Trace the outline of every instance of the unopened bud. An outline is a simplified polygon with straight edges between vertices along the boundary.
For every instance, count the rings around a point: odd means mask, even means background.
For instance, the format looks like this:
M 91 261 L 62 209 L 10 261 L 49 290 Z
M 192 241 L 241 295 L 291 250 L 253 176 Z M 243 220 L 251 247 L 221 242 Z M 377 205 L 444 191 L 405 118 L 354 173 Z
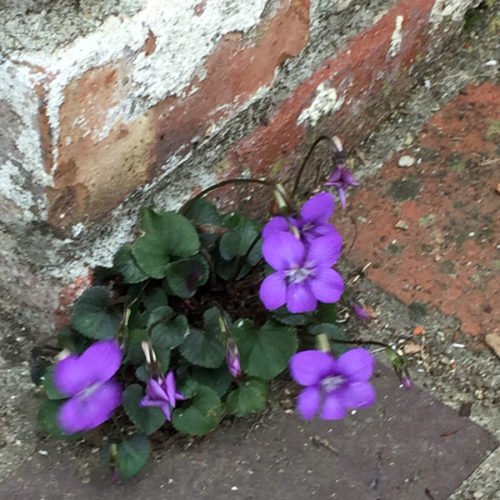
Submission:
M 229 338 L 226 345 L 227 347 L 227 358 L 226 358 L 229 371 L 231 375 L 235 378 L 239 377 L 241 374 L 241 366 L 239 353 L 236 342 L 231 338 Z

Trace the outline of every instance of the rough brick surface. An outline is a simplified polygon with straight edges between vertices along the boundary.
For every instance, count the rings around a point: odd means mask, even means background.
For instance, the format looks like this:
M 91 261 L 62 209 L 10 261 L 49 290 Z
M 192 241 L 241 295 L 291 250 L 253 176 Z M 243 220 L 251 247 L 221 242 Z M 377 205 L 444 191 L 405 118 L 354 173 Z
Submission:
M 251 0 L 243 3 L 224 0 L 159 3 L 155 0 L 117 1 L 118 10 L 87 2 L 80 11 L 68 4 L 42 14 L 38 8 L 9 19 L 16 9 L 4 11 L 7 29 L 0 37 L 0 147 L 0 207 L 3 213 L 1 230 L 5 242 L 0 249 L 0 271 L 6 277 L 0 287 L 3 303 L 41 304 L 35 315 L 47 317 L 58 307 L 53 305 L 64 288 L 82 282 L 94 265 L 109 265 L 114 251 L 134 235 L 134 226 L 140 205 L 155 203 L 161 208 L 171 208 L 202 188 L 236 173 L 287 177 L 299 160 L 304 144 L 319 133 L 340 133 L 348 146 L 363 138 L 405 97 L 411 81 L 421 73 L 426 53 L 441 49 L 474 0 L 370 0 L 361 7 L 355 2 L 320 0 Z M 447 15 L 453 9 L 455 25 Z M 9 287 L 8 283 L 20 283 L 18 288 Z
M 357 235 L 351 222 L 346 219 L 339 220 L 346 242 L 356 241 L 349 258 L 359 265 L 373 262 L 367 273 L 369 278 L 406 303 L 420 301 L 437 307 L 446 314 L 454 315 L 461 320 L 463 331 L 476 336 L 500 331 L 500 197 L 497 191 L 499 164 L 498 157 L 500 102 L 500 87 L 487 82 L 481 86 L 467 86 L 462 93 L 436 113 L 422 131 L 412 149 L 399 152 L 372 179 L 366 179 L 350 200 L 349 213 L 356 219 Z M 402 155 L 411 155 L 416 161 L 413 166 L 402 168 L 397 165 Z

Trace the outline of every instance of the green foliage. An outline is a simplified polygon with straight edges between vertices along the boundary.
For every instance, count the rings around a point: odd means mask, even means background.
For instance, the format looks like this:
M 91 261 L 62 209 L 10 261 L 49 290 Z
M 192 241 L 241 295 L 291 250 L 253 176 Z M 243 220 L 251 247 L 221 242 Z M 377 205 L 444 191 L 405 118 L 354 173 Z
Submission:
M 153 346 L 162 350 L 173 349 L 180 345 L 187 334 L 189 329 L 187 318 L 183 315 L 178 315 L 174 317 L 174 311 L 168 306 L 155 309 L 150 315 L 148 321 L 148 328 L 152 335 Z
M 201 243 L 208 247 L 213 244 L 217 239 L 217 234 L 212 234 L 217 227 L 221 225 L 222 218 L 214 205 L 201 197 L 190 204 L 186 213 L 186 216 L 192 220 L 196 224 L 200 227 L 201 232 L 200 237 Z
M 231 392 L 228 396 L 226 402 L 226 406 L 229 413 L 239 417 L 245 416 L 251 413 L 261 411 L 265 408 L 267 400 L 268 385 L 267 381 L 256 379 L 250 379 L 242 384 L 239 388 Z
M 71 352 L 76 353 L 81 353 L 89 346 L 91 342 L 89 338 L 82 335 L 76 332 L 71 328 L 66 326 L 61 329 L 58 333 L 58 344 L 61 349 L 66 349 Z
M 209 275 L 209 267 L 205 259 L 199 255 L 190 258 L 184 259 L 172 263 L 167 266 L 166 277 L 167 284 L 174 295 L 183 298 L 188 298 L 193 296 L 196 292 L 198 287 L 202 286 L 207 282 Z
M 65 439 L 69 440 L 76 439 L 81 437 L 81 433 L 67 434 L 62 431 L 57 422 L 57 415 L 60 408 L 64 402 L 63 400 L 45 399 L 41 405 L 38 414 L 38 422 L 41 428 L 54 437 L 61 439 Z
M 192 364 L 208 368 L 219 368 L 225 359 L 225 348 L 223 342 L 222 332 L 218 323 L 218 319 L 220 314 L 217 308 L 211 308 L 204 313 L 204 331 L 192 327 L 184 342 L 180 347 L 181 354 Z
M 122 318 L 122 312 L 112 305 L 110 296 L 108 290 L 102 286 L 95 286 L 85 291 L 75 303 L 71 317 L 72 326 L 84 336 L 94 339 L 100 339 L 113 338 L 116 330 Z
M 195 397 L 190 401 L 190 405 L 186 408 L 179 408 L 174 411 L 172 422 L 176 430 L 184 434 L 199 436 L 207 434 L 215 428 L 221 417 L 222 411 L 222 407 L 220 399 L 216 392 L 208 387 L 200 386 L 197 391 Z
M 113 259 L 113 270 L 117 273 L 122 275 L 127 283 L 138 283 L 146 280 L 148 276 L 145 274 L 137 264 L 132 253 L 132 247 L 130 244 L 126 244 L 118 250 Z
M 159 213 L 149 208 L 142 210 L 140 220 L 140 235 L 135 242 L 123 245 L 115 254 L 112 268 L 99 268 L 96 272 L 96 285 L 84 292 L 74 305 L 70 325 L 59 332 L 59 345 L 75 353 L 81 353 L 95 340 L 115 338 L 123 348 L 122 366 L 115 377 L 124 387 L 122 409 L 117 411 L 107 451 L 108 462 L 118 469 L 121 480 L 132 477 L 145 465 L 151 452 L 148 437 L 168 422 L 160 407 L 142 407 L 138 405 L 145 396 L 145 386 L 150 378 L 159 379 L 169 371 L 174 373 L 178 390 L 185 400 L 178 400 L 172 413 L 172 425 L 179 432 L 194 436 L 206 435 L 216 427 L 224 412 L 240 417 L 263 410 L 267 402 L 269 381 L 287 368 L 289 359 L 298 349 L 297 331 L 313 346 L 317 335 L 325 332 L 338 354 L 347 350 L 345 345 L 334 341 L 346 338 L 336 324 L 336 304 L 321 304 L 315 311 L 302 314 L 290 314 L 285 307 L 268 314 L 271 318 L 262 325 L 261 311 L 256 311 L 258 322 L 239 318 L 238 301 L 240 293 L 245 313 L 253 303 L 262 272 L 255 267 L 262 259 L 259 223 L 238 213 L 221 216 L 215 206 L 202 197 L 187 205 L 184 215 L 172 212 Z M 42 378 L 47 398 L 41 406 L 39 414 L 40 425 L 52 435 L 66 439 L 80 436 L 67 436 L 57 425 L 57 413 L 66 400 L 53 384 L 54 367 L 49 367 Z M 237 378 L 231 377 L 226 360 L 229 342 L 233 353 L 238 350 L 243 373 Z M 122 423 L 123 410 L 139 432 L 119 443 L 113 441 L 120 432 L 129 432 L 129 426 Z
M 133 256 L 140 269 L 151 278 L 164 278 L 167 273 L 167 267 L 173 257 L 189 257 L 194 255 L 199 251 L 200 241 L 197 233 L 191 222 L 182 215 L 172 212 L 159 214 L 150 209 L 144 209 L 141 215 L 141 228 L 146 234 L 137 239 L 131 248 Z
M 220 368 L 214 369 L 210 369 L 198 367 L 194 367 L 191 374 L 193 379 L 197 381 L 199 385 L 207 386 L 212 389 L 221 397 L 225 395 L 232 381 L 232 377 L 228 370 L 227 366 L 224 363 Z
M 143 434 L 139 433 L 135 433 L 125 441 L 121 442 L 117 447 L 117 457 L 119 468 L 119 479 L 124 480 L 129 479 L 139 472 L 142 467 L 146 464 L 149 458 L 151 450 L 150 444 L 148 438 Z
M 59 392 L 54 383 L 53 377 L 54 371 L 55 366 L 49 366 L 46 370 L 43 376 L 43 383 L 46 395 L 48 399 L 53 400 L 64 399 L 68 397 Z
M 143 408 L 139 406 L 139 402 L 144 396 L 144 392 L 141 386 L 137 384 L 132 384 L 124 391 L 123 398 L 123 406 L 130 420 L 143 432 L 147 435 L 150 435 L 160 428 L 166 422 L 166 417 L 160 408 L 154 407 L 147 407 Z
M 251 320 L 238 320 L 235 325 L 232 332 L 236 339 L 240 354 L 243 371 L 251 376 L 269 380 L 275 377 L 285 369 L 291 356 L 296 352 L 298 344 L 295 330 L 272 320 L 267 321 L 262 327 L 256 327 Z

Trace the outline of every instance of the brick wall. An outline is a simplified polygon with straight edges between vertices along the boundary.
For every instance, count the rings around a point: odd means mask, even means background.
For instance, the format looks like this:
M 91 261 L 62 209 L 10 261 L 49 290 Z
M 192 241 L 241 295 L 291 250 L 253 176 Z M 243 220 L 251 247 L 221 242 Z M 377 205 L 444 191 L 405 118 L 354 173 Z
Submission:
M 38 3 L 22 2 L 3 11 L 0 59 L 0 271 L 2 275 L 0 308 L 26 313 L 43 330 L 49 331 L 71 301 L 89 282 L 89 269 L 96 264 L 108 264 L 115 249 L 132 236 L 137 213 L 143 202 L 171 208 L 205 186 L 236 173 L 283 176 L 297 165 L 306 145 L 319 133 L 337 133 L 351 146 L 365 137 L 401 101 L 422 72 L 429 57 L 435 57 L 461 23 L 466 10 L 477 2 L 471 0 L 188 0 L 168 2 L 161 0 L 80 1 L 78 8 L 69 0 Z

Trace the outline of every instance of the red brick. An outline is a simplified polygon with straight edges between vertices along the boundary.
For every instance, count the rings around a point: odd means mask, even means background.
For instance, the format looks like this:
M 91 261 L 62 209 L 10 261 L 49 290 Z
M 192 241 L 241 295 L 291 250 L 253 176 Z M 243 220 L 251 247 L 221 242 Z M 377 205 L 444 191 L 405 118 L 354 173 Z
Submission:
M 190 150 L 189 140 L 196 135 L 204 136 L 217 121 L 227 117 L 256 93 L 259 88 L 268 85 L 273 81 L 276 68 L 287 59 L 296 55 L 301 51 L 308 41 L 309 17 L 310 0 L 301 0 L 292 2 L 283 1 L 281 6 L 273 17 L 263 22 L 258 29 L 258 38 L 255 42 L 244 39 L 240 31 L 225 35 L 204 65 L 206 76 L 202 81 L 194 81 L 186 93 L 189 97 L 169 99 L 156 107 L 158 145 L 157 150 L 158 168 L 173 153 L 183 146 Z M 198 88 L 196 92 L 189 95 L 192 88 Z M 150 175 L 155 176 L 157 168 Z
M 435 160 L 424 161 L 419 165 L 404 169 L 397 167 L 397 158 L 406 152 L 401 152 L 390 161 L 371 179 L 367 179 L 351 198 L 347 214 L 369 222 L 358 222 L 358 234 L 354 248 L 348 258 L 360 266 L 371 260 L 373 264 L 368 271 L 368 277 L 405 302 L 424 301 L 461 320 L 463 331 L 473 335 L 489 333 L 500 330 L 500 253 L 496 247 L 500 230 L 500 211 L 498 197 L 494 190 L 498 177 L 498 160 L 495 155 L 496 141 L 489 131 L 492 122 L 500 117 L 500 87 L 487 83 L 479 87 L 467 86 L 467 95 L 460 95 L 434 115 L 418 137 L 417 146 L 431 149 L 436 153 Z M 355 236 L 352 225 L 345 216 L 337 221 L 347 243 Z M 404 220 L 408 226 L 407 232 L 394 227 L 399 220 Z M 405 184 L 414 186 L 407 194 L 410 199 L 401 199 Z
M 329 81 L 336 90 L 339 97 L 344 96 L 345 102 L 329 126 L 348 143 L 355 139 L 364 138 L 377 122 L 385 117 L 390 101 L 381 93 L 385 81 L 391 85 L 394 101 L 403 98 L 411 82 L 406 76 L 407 70 L 414 64 L 417 54 L 426 54 L 428 43 L 429 16 L 433 0 L 401 0 L 370 29 L 361 33 L 349 41 L 345 49 L 332 57 L 328 57 L 319 68 L 288 97 L 278 109 L 268 125 L 260 127 L 231 150 L 229 157 L 235 166 L 243 164 L 250 167 L 255 174 L 267 173 L 267 169 L 281 157 L 290 154 L 297 146 L 305 141 L 307 131 L 305 125 L 298 125 L 297 121 L 302 111 L 309 106 L 313 99 L 317 88 L 323 81 Z M 404 15 L 402 46 L 399 53 L 392 59 L 388 54 L 397 15 Z

